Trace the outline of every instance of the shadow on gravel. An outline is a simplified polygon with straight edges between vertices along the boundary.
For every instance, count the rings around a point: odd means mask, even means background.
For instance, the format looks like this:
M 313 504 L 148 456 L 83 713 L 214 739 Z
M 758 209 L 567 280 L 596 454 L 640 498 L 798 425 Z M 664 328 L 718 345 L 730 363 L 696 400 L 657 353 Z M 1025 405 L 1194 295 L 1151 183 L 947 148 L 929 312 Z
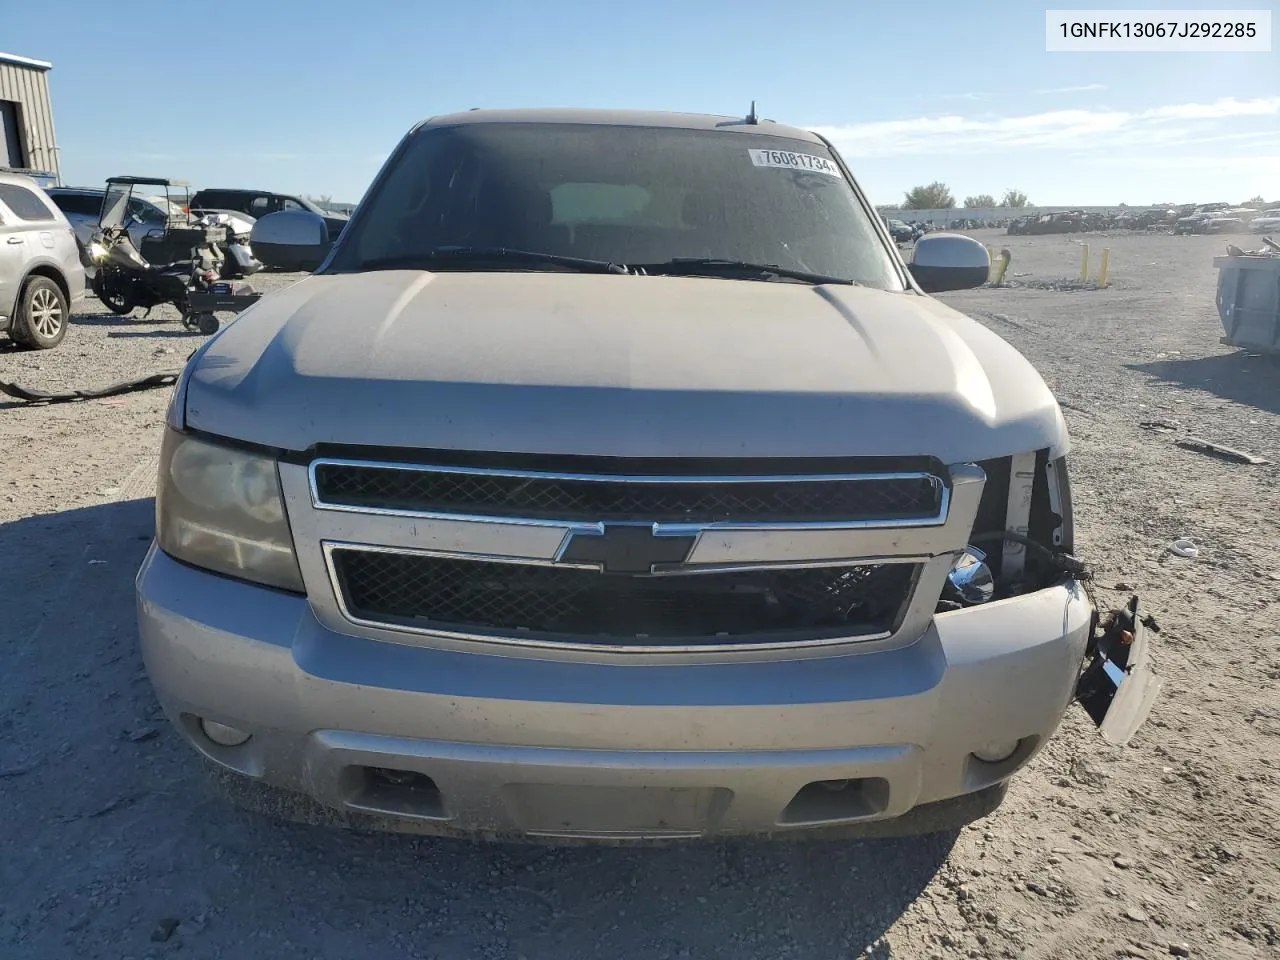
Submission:
M 179 327 L 175 329 L 158 330 L 112 331 L 107 333 L 108 338 L 203 338 L 207 335 Z
M 1273 413 L 1280 413 L 1280 357 L 1261 355 L 1241 351 L 1232 354 L 1193 358 L 1176 358 L 1126 365 L 1127 369 L 1147 374 L 1167 382 L 1212 393 L 1221 398 Z
M 714 844 L 647 849 L 502 846 L 358 832 L 279 822 L 235 808 L 212 791 L 200 761 L 165 721 L 151 693 L 138 650 L 132 581 L 153 534 L 153 499 L 137 499 L 0 523 L 0 555 L 6 558 L 4 617 L 0 617 L 0 793 L 5 869 L 0 871 L 0 955 L 49 960 L 75 956 L 153 956 L 155 931 L 188 958 L 243 956 L 473 959 L 486 957 L 571 958 L 806 958 L 854 956 L 882 935 L 935 877 L 957 835 L 859 842 Z M 888 960 L 882 942 L 869 955 Z
M 89 314 L 81 314 L 73 313 L 71 322 L 75 325 L 95 327 L 134 325 L 153 321 L 143 321 L 140 316 L 126 315 L 120 315 L 110 312 Z

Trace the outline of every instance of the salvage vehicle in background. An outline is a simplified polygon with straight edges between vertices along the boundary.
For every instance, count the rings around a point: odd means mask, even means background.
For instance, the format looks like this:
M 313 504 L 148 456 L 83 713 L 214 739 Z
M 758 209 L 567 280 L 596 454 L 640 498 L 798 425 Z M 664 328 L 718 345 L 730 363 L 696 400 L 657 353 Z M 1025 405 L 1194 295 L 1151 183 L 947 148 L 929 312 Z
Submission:
M 246 238 L 230 233 L 225 225 L 210 218 L 193 217 L 178 224 L 167 220 L 162 231 L 145 234 L 140 251 L 128 229 L 135 223 L 135 192 L 140 188 L 165 188 L 167 205 L 175 206 L 167 193 L 178 182 L 155 178 L 110 177 L 99 217 L 99 227 L 87 248 L 95 269 L 92 282 L 94 294 L 114 313 L 125 315 L 140 307 L 148 310 L 162 303 L 174 304 L 186 325 L 209 335 L 218 329 L 219 322 L 211 310 L 191 306 L 192 294 L 207 292 L 214 281 L 244 278 L 260 269 Z
M 205 188 L 196 192 L 192 199 L 193 206 L 200 209 L 241 212 L 257 219 L 283 211 L 307 211 L 321 217 L 325 222 L 330 242 L 335 241 L 345 227 L 350 218 L 346 215 L 326 211 L 307 198 L 259 190 L 241 189 Z
M 163 232 L 169 224 L 180 224 L 207 213 L 198 209 L 186 209 L 164 196 L 134 193 L 129 200 L 128 216 L 132 221 L 129 229 L 134 245 L 140 249 L 146 237 Z M 86 249 L 93 236 L 100 229 L 100 218 L 106 191 L 98 188 L 52 187 L 46 191 L 70 222 L 80 242 Z M 217 220 L 227 225 L 232 233 L 248 235 L 255 221 L 247 215 L 218 211 Z M 165 182 L 156 177 L 157 185 Z
M 47 349 L 57 346 L 65 338 L 71 305 L 84 296 L 85 276 L 73 231 L 66 219 L 33 179 L 24 175 L 0 172 L 0 329 L 21 345 L 37 349 Z
M 99 221 L 105 190 L 97 188 L 55 187 L 46 191 L 71 224 L 82 245 L 86 248 L 99 228 Z M 135 245 L 140 245 L 144 237 L 153 230 L 162 228 L 171 216 L 176 216 L 175 212 L 168 210 L 163 198 L 134 197 L 131 213 L 134 221 L 132 231 Z
M 888 229 L 895 243 L 902 244 L 908 244 L 914 241 L 918 235 L 916 229 L 902 220 L 891 219 L 887 221 Z
M 1261 211 L 1249 224 L 1249 228 L 1252 232 L 1265 233 L 1276 231 L 1280 231 L 1280 207 Z
M 1244 223 L 1241 218 L 1232 216 L 1225 216 L 1215 212 L 1207 212 L 1201 211 L 1177 219 L 1172 226 L 1172 234 L 1179 235 L 1238 232 L 1244 229 Z
M 195 352 L 175 389 L 164 432 L 158 479 L 156 536 L 135 582 L 143 656 L 158 698 L 177 729 L 238 790 L 292 793 L 281 812 L 317 803 L 344 821 L 471 837 L 610 841 L 937 831 L 989 814 L 1078 697 L 1109 741 L 1124 744 L 1142 722 L 1156 690 L 1137 601 L 1101 619 L 1074 551 L 1066 421 L 1053 394 L 1025 358 L 993 332 L 927 294 L 983 285 L 991 263 L 982 243 L 953 233 L 921 237 L 908 265 L 831 143 L 814 133 L 756 119 L 634 112 L 479 110 L 421 122 L 400 142 L 318 273 L 264 298 Z M 296 210 L 259 219 L 299 246 L 326 239 L 319 216 Z

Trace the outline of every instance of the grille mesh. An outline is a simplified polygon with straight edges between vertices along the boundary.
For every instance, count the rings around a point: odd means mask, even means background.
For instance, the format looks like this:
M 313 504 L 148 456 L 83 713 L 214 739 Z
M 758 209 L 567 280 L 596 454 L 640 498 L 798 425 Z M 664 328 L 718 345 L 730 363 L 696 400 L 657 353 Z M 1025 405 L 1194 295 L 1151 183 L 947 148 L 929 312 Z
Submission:
M 735 642 L 765 641 L 801 631 L 807 639 L 828 635 L 857 635 L 891 630 L 910 593 L 916 568 L 911 564 L 892 564 L 657 576 L 618 575 L 571 568 L 500 563 L 337 548 L 333 553 L 334 568 L 349 611 L 360 619 L 382 623 L 577 642 L 643 645 L 646 641 Z
M 664 522 L 756 521 L 761 522 L 879 520 L 929 518 L 940 512 L 942 486 L 935 478 L 779 480 L 723 482 L 638 482 L 427 471 L 404 468 L 322 463 L 316 467 L 316 485 L 321 500 L 330 504 L 430 512 L 545 519 Z

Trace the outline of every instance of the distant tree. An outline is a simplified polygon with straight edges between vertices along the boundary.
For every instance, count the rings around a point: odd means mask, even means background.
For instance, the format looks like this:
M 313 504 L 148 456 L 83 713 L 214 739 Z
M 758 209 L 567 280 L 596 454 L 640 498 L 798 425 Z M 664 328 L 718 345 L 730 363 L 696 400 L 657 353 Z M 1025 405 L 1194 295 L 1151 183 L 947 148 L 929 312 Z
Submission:
M 1266 206 L 1266 202 L 1261 195 L 1256 195 L 1247 201 L 1246 200 L 1246 205 L 1260 208 Z
M 966 197 L 963 204 L 964 208 L 990 208 L 996 206 L 996 202 L 993 196 L 989 194 L 980 194 Z
M 1028 198 L 1026 194 L 1016 189 L 1008 189 L 1004 194 L 999 205 L 1003 207 L 1014 208 L 1021 208 L 1028 205 Z
M 955 207 L 955 200 L 948 187 L 939 180 L 925 186 L 917 186 L 905 194 L 904 209 L 922 210 L 937 209 L 949 209 Z

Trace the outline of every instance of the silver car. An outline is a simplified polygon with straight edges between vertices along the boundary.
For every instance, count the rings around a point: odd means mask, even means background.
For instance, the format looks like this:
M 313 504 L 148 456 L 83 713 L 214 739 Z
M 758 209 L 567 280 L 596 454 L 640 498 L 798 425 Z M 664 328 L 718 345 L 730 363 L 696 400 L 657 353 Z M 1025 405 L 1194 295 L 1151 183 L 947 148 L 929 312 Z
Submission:
M 189 212 L 162 196 L 132 196 L 126 215 L 129 220 L 128 232 L 136 248 L 142 249 L 143 240 L 149 236 L 163 234 L 168 223 L 183 224 L 192 216 L 213 215 L 217 222 L 223 222 L 237 234 L 249 235 L 254 223 L 254 218 L 232 211 L 194 209 Z M 46 191 L 67 218 L 83 247 L 88 248 L 94 235 L 100 228 L 100 217 L 105 190 L 92 188 L 64 187 L 51 187 Z
M 0 329 L 19 344 L 38 349 L 47 349 L 57 346 L 65 338 L 71 305 L 84 296 L 85 276 L 74 233 L 66 218 L 31 177 L 0 172 Z
M 304 797 L 347 818 L 428 833 L 605 841 L 941 830 L 989 813 L 1078 698 L 1112 742 L 1123 743 L 1143 720 L 1155 690 L 1137 601 L 1100 624 L 1073 547 L 1066 422 L 1049 387 L 1012 345 L 927 294 L 984 284 L 991 263 L 982 244 L 955 234 L 922 237 L 909 268 L 834 148 L 819 135 L 757 119 L 585 111 L 478 111 L 426 121 L 404 138 L 317 273 L 254 304 L 194 355 L 176 388 L 160 452 L 156 539 L 136 580 L 142 652 L 159 700 L 181 735 L 229 779 Z M 319 216 L 281 212 L 280 242 L 327 243 Z

